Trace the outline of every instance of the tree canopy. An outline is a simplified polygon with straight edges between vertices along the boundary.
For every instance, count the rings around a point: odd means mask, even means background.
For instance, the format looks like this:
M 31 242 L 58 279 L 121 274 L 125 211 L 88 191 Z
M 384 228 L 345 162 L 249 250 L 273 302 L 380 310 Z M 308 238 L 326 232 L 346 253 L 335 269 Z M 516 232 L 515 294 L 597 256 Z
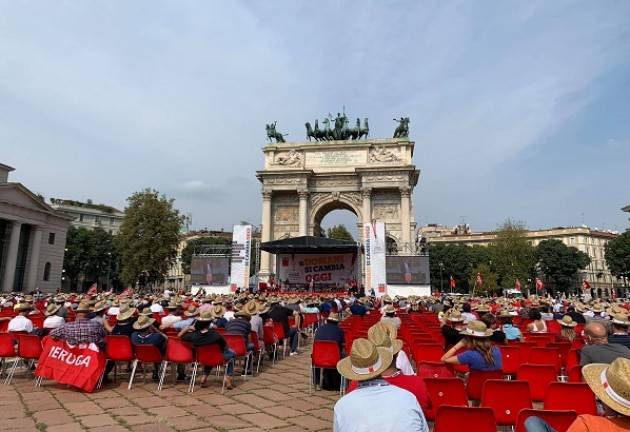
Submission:
M 328 228 L 327 233 L 327 237 L 340 240 L 346 240 L 355 241 L 351 234 L 343 224 L 339 224 Z
M 546 279 L 552 290 L 557 290 L 568 292 L 571 287 L 576 287 L 580 284 L 577 279 L 578 271 L 587 267 L 590 263 L 590 259 L 587 254 L 573 247 L 566 246 L 562 241 L 556 239 L 542 240 L 538 245 L 535 251 L 535 257 L 539 267 Z
M 630 277 L 630 230 L 627 230 L 618 237 L 609 241 L 605 247 L 605 258 L 607 266 L 612 274 L 618 277 Z
M 496 238 L 491 244 L 489 248 L 489 257 L 491 261 L 491 267 L 496 274 L 498 285 L 505 288 L 514 286 L 517 279 L 521 281 L 527 280 L 527 277 L 532 274 L 535 262 L 534 249 L 531 244 L 527 239 L 525 235 L 526 230 L 524 224 L 507 219 L 497 232 Z
M 117 240 L 122 260 L 122 279 L 129 284 L 134 284 L 138 283 L 142 286 L 162 281 L 169 268 L 176 258 L 180 238 L 179 233 L 184 218 L 173 205 L 174 201 L 152 189 L 146 189 L 132 195 L 127 199 L 128 203 Z

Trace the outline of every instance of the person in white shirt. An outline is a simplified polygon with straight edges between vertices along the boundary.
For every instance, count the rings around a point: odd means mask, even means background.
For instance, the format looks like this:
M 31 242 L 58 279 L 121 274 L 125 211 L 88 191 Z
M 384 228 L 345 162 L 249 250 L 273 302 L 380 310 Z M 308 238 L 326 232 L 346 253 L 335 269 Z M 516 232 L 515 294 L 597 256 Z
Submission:
M 57 315 L 57 313 L 61 309 L 61 305 L 58 305 L 54 303 L 50 303 L 47 307 L 45 312 L 46 318 L 43 323 L 43 330 L 50 330 L 58 327 L 62 325 L 65 321 L 62 317 Z
M 156 299 L 150 307 L 150 309 L 152 313 L 156 313 L 163 314 L 164 312 L 164 310 L 161 304 Z
M 111 305 L 107 311 L 107 315 L 110 316 L 118 316 L 120 309 L 118 301 L 113 301 L 115 302 Z
M 18 303 L 13 309 L 19 314 L 8 322 L 7 332 L 24 332 L 31 333 L 34 329 L 32 321 L 26 317 L 32 309 L 31 305 L 27 303 Z
M 166 308 L 170 312 L 166 316 L 161 319 L 160 330 L 164 330 L 168 328 L 172 328 L 175 323 L 182 320 L 181 315 L 181 307 L 173 303 L 169 303 Z

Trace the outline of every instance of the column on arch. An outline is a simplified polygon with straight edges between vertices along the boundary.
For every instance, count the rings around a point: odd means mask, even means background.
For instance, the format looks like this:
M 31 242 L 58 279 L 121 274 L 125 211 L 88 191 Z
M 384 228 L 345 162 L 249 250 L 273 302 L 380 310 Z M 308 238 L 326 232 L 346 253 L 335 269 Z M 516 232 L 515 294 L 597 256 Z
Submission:
M 298 190 L 299 204 L 299 235 L 304 236 L 308 235 L 309 228 L 308 225 L 308 204 L 309 194 L 308 190 L 304 189 Z
M 400 188 L 401 206 L 401 236 L 402 244 L 399 248 L 402 252 L 406 253 L 410 253 L 412 249 L 411 246 L 411 230 L 410 207 L 410 201 L 411 191 L 410 187 L 407 186 Z
M 262 195 L 262 223 L 261 242 L 267 242 L 271 240 L 271 221 L 272 220 L 271 211 L 272 191 L 263 190 Z M 260 251 L 260 268 L 259 275 L 265 279 L 271 274 L 270 261 L 271 256 L 268 252 Z
M 19 242 L 22 225 L 22 223 L 17 221 L 12 221 L 10 237 L 5 262 L 4 276 L 2 283 L 2 292 L 12 292 L 13 290 L 15 275 Z

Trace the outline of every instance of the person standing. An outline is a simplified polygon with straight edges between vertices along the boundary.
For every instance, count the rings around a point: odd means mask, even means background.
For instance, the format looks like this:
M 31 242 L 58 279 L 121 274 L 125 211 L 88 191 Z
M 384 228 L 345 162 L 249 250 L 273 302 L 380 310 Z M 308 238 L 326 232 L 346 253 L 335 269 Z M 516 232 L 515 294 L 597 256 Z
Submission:
M 297 328 L 289 326 L 289 318 L 297 313 L 292 310 L 280 305 L 278 299 L 274 298 L 272 301 L 272 306 L 270 311 L 268 312 L 268 316 L 272 319 L 274 323 L 280 323 L 283 328 L 285 336 L 289 339 L 290 347 L 290 356 L 294 356 L 298 354 L 297 350 L 298 336 Z

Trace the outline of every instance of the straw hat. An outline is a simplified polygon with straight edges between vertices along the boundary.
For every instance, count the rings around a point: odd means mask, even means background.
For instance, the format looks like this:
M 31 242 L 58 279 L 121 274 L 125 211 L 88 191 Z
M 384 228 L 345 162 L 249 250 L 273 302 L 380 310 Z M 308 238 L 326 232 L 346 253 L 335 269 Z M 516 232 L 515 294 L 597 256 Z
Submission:
M 200 313 L 196 320 L 201 322 L 205 322 L 214 320 L 215 316 L 211 310 L 204 310 L 204 311 Z
M 592 309 L 593 312 L 598 313 L 604 312 L 604 306 L 602 304 L 598 303 L 599 304 L 594 305 Z
M 216 318 L 221 317 L 225 314 L 225 310 L 224 306 L 218 304 L 213 307 L 212 312 Z
M 394 306 L 390 304 L 384 307 L 383 312 L 387 314 L 395 313 L 396 311 L 396 310 Z
M 92 311 L 92 310 L 88 303 L 86 302 L 80 302 L 75 312 L 78 313 L 88 313 Z
M 21 302 L 19 303 L 17 303 L 14 307 L 14 311 L 17 312 L 23 312 L 32 310 L 33 308 L 29 303 Z
M 119 312 L 117 316 L 117 320 L 120 321 L 125 321 L 131 319 L 134 315 L 137 309 L 126 306 L 127 307 L 121 307 Z
M 101 301 L 96 303 L 95 304 L 93 308 L 93 312 L 99 312 L 104 310 L 108 308 L 109 306 L 109 302 L 106 300 Z
M 498 316 L 500 318 L 513 318 L 513 316 L 508 310 L 504 309 L 502 310 L 501 310 Z
M 394 355 L 387 348 L 376 347 L 373 343 L 366 339 L 362 338 L 354 339 L 350 355 L 341 360 L 337 364 L 337 369 L 341 375 L 350 380 L 363 381 L 377 377 L 390 366 Z
M 270 308 L 269 304 L 265 303 L 261 304 L 260 304 L 256 307 L 258 307 L 258 314 L 265 314 L 265 313 L 269 312 Z
M 146 307 L 142 309 L 142 310 L 139 314 L 139 315 L 148 316 L 152 316 L 153 312 L 151 311 L 150 307 Z
M 487 306 L 486 304 L 480 304 L 476 309 L 477 312 L 490 312 L 490 310 Z
M 392 300 L 390 296 L 386 294 L 387 295 L 385 295 L 381 297 L 381 301 L 384 303 L 392 303 Z
M 199 312 L 196 306 L 190 305 L 186 311 L 184 313 L 185 316 L 190 317 L 198 316 Z
M 381 323 L 377 323 L 368 329 L 368 340 L 378 347 L 387 348 L 393 355 L 398 353 L 402 349 L 403 341 L 391 336 L 391 332 L 390 327 L 394 327 Z
M 234 316 L 237 317 L 251 317 L 251 314 L 247 311 L 246 311 L 244 307 L 234 313 Z
M 460 311 L 455 309 L 453 309 L 447 314 L 446 318 L 448 321 L 455 322 L 462 322 L 465 320 L 462 316 Z
M 141 314 L 138 319 L 133 325 L 134 330 L 142 330 L 149 327 L 155 323 L 155 319 L 151 318 L 150 316 L 144 315 Z
M 254 315 L 258 313 L 258 309 L 259 309 L 257 305 L 254 301 L 249 301 L 243 306 L 242 310 L 250 315 Z
M 586 365 L 582 369 L 582 374 L 584 379 L 598 398 L 605 404 L 615 411 L 625 416 L 630 416 L 630 359 L 619 357 L 610 364 L 603 364 L 595 363 Z
M 487 328 L 486 324 L 479 320 L 474 320 L 469 322 L 466 329 L 460 332 L 461 335 L 480 338 L 487 338 L 493 335 L 493 331 Z
M 613 316 L 612 323 L 621 326 L 630 326 L 630 321 L 628 315 L 624 313 L 618 313 Z
M 328 321 L 337 322 L 341 321 L 340 320 L 339 314 L 335 313 L 330 313 L 328 317 L 325 319 Z
M 47 307 L 45 312 L 45 316 L 50 316 L 54 315 L 60 310 L 61 306 L 54 303 L 49 303 Z
M 573 327 L 577 326 L 577 323 L 573 321 L 572 317 L 568 315 L 564 315 L 561 320 L 556 320 L 560 325 L 565 327 L 569 327 L 573 328 Z

